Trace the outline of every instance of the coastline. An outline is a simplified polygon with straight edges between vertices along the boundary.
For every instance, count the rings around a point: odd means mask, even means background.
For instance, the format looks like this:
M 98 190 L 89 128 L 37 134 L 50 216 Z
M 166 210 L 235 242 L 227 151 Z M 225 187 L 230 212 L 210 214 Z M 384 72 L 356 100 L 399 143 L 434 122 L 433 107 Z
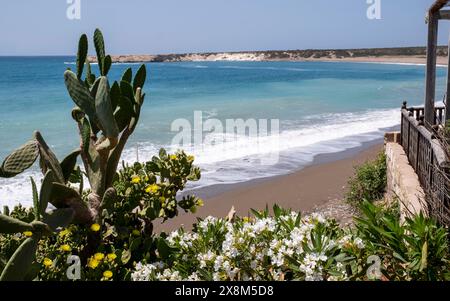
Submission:
M 354 167 L 374 158 L 383 148 L 383 139 L 378 139 L 362 144 L 361 146 L 330 154 L 318 154 L 309 166 L 289 174 L 259 179 L 233 184 L 216 185 L 189 191 L 204 199 L 204 206 L 198 210 L 195 214 L 191 213 L 180 212 L 179 216 L 162 224 L 155 222 L 154 227 L 154 232 L 169 231 L 182 226 L 189 230 L 198 218 L 203 218 L 210 215 L 225 218 L 233 205 L 237 214 L 243 216 L 248 214 L 251 209 L 262 210 L 268 205 L 270 209 L 274 204 L 304 212 L 310 212 L 331 202 L 341 201 L 344 196 L 348 180 L 354 173 Z
M 426 47 L 397 47 L 395 48 L 377 48 L 355 49 L 317 49 L 295 50 L 242 51 L 238 52 L 216 52 L 194 53 L 162 54 L 123 54 L 111 56 L 113 63 L 138 63 L 159 62 L 163 63 L 170 62 L 212 62 L 217 61 L 240 62 L 346 62 L 373 63 L 426 65 Z M 437 64 L 441 66 L 448 66 L 448 51 L 447 46 L 437 46 Z M 90 56 L 89 58 L 90 62 L 95 63 L 97 58 Z

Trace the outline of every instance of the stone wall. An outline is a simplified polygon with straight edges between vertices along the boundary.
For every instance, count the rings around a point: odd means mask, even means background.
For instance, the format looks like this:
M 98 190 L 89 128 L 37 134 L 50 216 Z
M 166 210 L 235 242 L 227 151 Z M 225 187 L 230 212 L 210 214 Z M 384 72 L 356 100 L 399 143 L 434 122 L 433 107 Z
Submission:
M 401 145 L 397 143 L 398 139 L 398 133 L 388 133 L 385 137 L 385 149 L 387 165 L 387 199 L 392 201 L 394 200 L 398 200 L 400 204 L 400 210 L 403 218 L 410 213 L 418 213 L 421 211 L 425 213 L 427 212 L 424 207 L 425 201 L 425 196 L 424 191 L 419 182 L 419 178 L 410 164 L 406 155 Z

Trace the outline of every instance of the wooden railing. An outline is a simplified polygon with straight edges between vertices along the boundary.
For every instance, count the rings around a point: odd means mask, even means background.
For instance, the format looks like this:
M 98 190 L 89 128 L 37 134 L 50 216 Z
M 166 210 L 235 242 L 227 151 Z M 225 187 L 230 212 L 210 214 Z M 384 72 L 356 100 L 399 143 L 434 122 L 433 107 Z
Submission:
M 417 173 L 420 182 L 427 195 L 433 194 L 433 204 L 427 204 L 431 214 L 441 221 L 443 212 L 447 212 L 449 205 L 450 195 L 449 191 L 450 183 L 449 171 L 450 163 L 443 145 L 436 136 L 433 129 L 433 133 L 424 126 L 424 107 L 406 107 L 406 103 L 403 104 L 401 116 L 401 144 L 403 147 L 411 165 Z M 445 107 L 435 107 L 435 123 L 430 128 L 437 129 L 442 122 L 445 111 Z

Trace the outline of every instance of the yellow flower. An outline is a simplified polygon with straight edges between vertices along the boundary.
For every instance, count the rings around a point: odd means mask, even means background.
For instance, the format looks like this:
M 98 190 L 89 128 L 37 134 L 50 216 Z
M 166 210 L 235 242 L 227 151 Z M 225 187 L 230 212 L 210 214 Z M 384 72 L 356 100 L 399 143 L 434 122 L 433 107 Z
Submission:
M 113 274 L 111 271 L 108 270 L 104 272 L 103 275 L 106 279 L 108 279 L 112 278 Z
M 159 186 L 155 184 L 151 184 L 153 185 L 146 186 L 148 187 L 144 190 L 148 193 L 155 193 L 159 190 Z
M 100 261 L 104 259 L 105 255 L 101 253 L 97 253 L 94 255 L 94 259 L 98 261 Z
M 48 267 L 52 266 L 53 262 L 52 260 L 48 258 L 44 258 L 43 262 L 44 266 Z
M 202 199 L 198 199 L 196 203 L 197 203 L 197 206 L 201 207 L 205 204 L 204 203 Z
M 88 267 L 91 267 L 89 268 L 94 269 L 98 267 L 99 263 L 99 261 L 94 258 L 90 258 L 88 262 Z
M 100 225 L 96 223 L 95 223 L 91 225 L 90 229 L 95 232 L 98 232 L 100 229 Z
M 61 246 L 60 249 L 61 250 L 65 252 L 69 252 L 73 249 L 69 246 L 71 245 L 65 244 Z
M 172 160 L 176 160 L 177 158 L 178 157 L 174 154 L 172 155 L 170 155 L 170 159 Z
M 30 231 L 26 231 L 22 233 L 24 234 L 23 235 L 27 237 L 30 237 L 34 234 Z
M 248 223 L 250 220 L 250 218 L 246 216 L 245 216 L 241 219 L 243 219 L 243 222 Z
M 107 255 L 108 260 L 110 261 L 114 261 L 117 257 L 118 256 L 114 253 L 111 253 Z
M 62 230 L 60 233 L 59 231 L 59 236 L 62 237 L 66 236 L 67 235 L 71 234 L 71 231 L 67 229 Z
M 132 175 L 131 183 L 136 184 L 140 183 L 141 180 L 139 176 L 135 175 L 133 177 Z
M 136 229 L 135 228 L 132 232 L 133 235 L 136 236 L 140 236 L 140 231 Z

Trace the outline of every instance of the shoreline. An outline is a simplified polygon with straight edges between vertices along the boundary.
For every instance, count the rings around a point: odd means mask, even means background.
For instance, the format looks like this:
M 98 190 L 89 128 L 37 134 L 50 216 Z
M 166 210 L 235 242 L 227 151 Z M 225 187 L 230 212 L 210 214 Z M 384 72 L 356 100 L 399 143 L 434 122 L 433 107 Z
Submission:
M 372 63 L 426 65 L 426 47 L 395 47 L 393 48 L 377 48 L 355 49 L 316 49 L 294 50 L 243 51 L 235 52 L 218 52 L 155 54 L 126 54 L 112 55 L 112 63 L 142 63 L 157 62 L 165 63 L 176 62 L 236 62 L 349 62 Z M 437 46 L 437 64 L 441 66 L 448 66 L 448 51 L 447 46 Z M 89 60 L 92 64 L 96 62 L 96 58 L 90 55 Z
M 180 211 L 179 216 L 162 224 L 154 222 L 154 232 L 171 231 L 182 226 L 186 229 L 190 229 L 197 219 L 208 216 L 225 217 L 233 205 L 237 214 L 243 216 L 249 214 L 250 209 L 262 210 L 267 204 L 270 209 L 274 203 L 282 207 L 305 212 L 310 212 L 331 202 L 342 201 L 348 180 L 354 173 L 354 167 L 374 158 L 383 148 L 383 139 L 377 139 L 372 141 L 364 143 L 360 146 L 335 153 L 316 155 L 312 163 L 301 169 L 287 174 L 263 178 L 232 184 L 220 184 L 192 190 L 188 192 L 196 195 L 204 200 L 204 205 L 194 214 Z

